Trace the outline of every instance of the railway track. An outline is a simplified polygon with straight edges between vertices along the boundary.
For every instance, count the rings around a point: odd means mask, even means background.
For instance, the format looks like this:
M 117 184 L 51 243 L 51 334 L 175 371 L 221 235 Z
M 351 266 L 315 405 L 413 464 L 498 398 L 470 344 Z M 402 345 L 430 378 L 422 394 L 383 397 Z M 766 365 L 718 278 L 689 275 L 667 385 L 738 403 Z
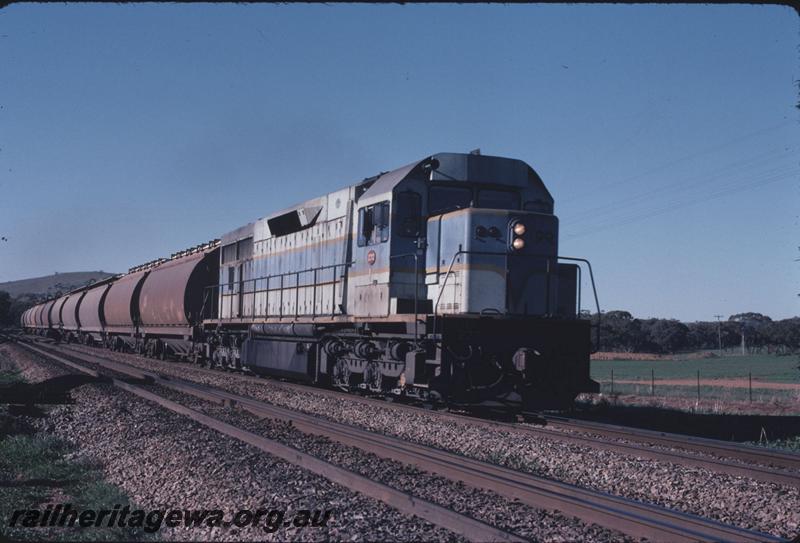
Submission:
M 25 348 L 51 360 L 97 378 L 104 378 L 115 386 L 176 413 L 185 416 L 202 425 L 255 447 L 267 453 L 369 497 L 379 500 L 407 515 L 414 515 L 462 536 L 471 541 L 507 541 L 518 542 L 526 540 L 514 534 L 497 528 L 449 509 L 374 481 L 354 472 L 329 463 L 321 459 L 202 413 L 149 390 L 144 386 L 133 384 L 116 377 L 109 377 L 96 370 L 42 348 L 24 344 Z M 111 371 L 136 377 L 132 371 L 119 368 Z
M 96 376 L 99 372 L 86 367 L 87 363 L 140 380 L 217 403 L 234 406 L 259 416 L 291 421 L 300 431 L 325 436 L 335 441 L 420 468 L 475 487 L 489 490 L 538 508 L 553 510 L 629 534 L 657 541 L 782 541 L 777 537 L 728 525 L 712 520 L 562 483 L 475 460 L 456 454 L 409 442 L 270 404 L 210 387 L 161 375 L 86 353 L 69 353 L 49 347 L 24 345 L 26 348 L 50 359 Z M 260 447 L 290 461 L 306 455 L 276 442 L 264 443 L 265 438 L 234 427 L 161 397 L 140 387 L 115 378 L 114 384 L 217 430 Z M 516 536 L 503 532 L 487 537 L 486 532 L 479 536 L 474 527 L 465 528 L 462 520 L 447 517 L 438 505 L 426 504 L 422 514 L 410 509 L 417 499 L 400 492 L 390 504 L 405 512 L 420 516 L 471 538 L 512 540 Z M 345 475 L 337 472 L 345 470 L 310 456 L 302 466 L 317 469 L 320 474 L 358 490 L 349 480 L 365 479 L 355 474 Z M 380 499 L 391 489 L 380 484 L 380 489 L 365 488 L 364 493 Z M 366 479 L 357 484 L 367 485 Z M 483 525 L 484 529 L 496 529 Z
M 784 473 L 785 477 L 772 478 L 768 475 L 763 480 L 800 486 L 800 454 L 698 437 L 580 420 L 548 415 L 545 419 L 554 426 L 570 430 L 594 434 L 606 437 L 632 439 L 666 447 L 677 447 L 763 465 L 784 468 L 792 471 L 782 472 L 771 472 L 767 471 L 761 473 Z M 761 478 L 757 473 L 753 478 Z
M 800 487 L 800 454 L 689 436 L 584 421 L 549 415 L 545 416 L 548 426 L 568 430 L 569 433 L 551 429 L 490 420 L 444 411 L 431 411 L 412 405 L 396 402 L 391 404 L 393 409 L 415 412 L 423 411 L 450 420 L 526 434 L 540 436 L 591 447 L 597 447 L 623 454 L 682 465 L 704 468 L 716 472 L 768 482 Z M 385 407 L 388 401 L 318 387 L 282 381 L 272 381 L 282 387 L 301 392 L 312 391 L 317 394 Z M 239 374 L 237 378 L 262 384 L 262 378 Z M 219 371 L 193 366 L 193 370 L 219 376 Z M 86 354 L 82 350 L 65 347 L 81 354 Z

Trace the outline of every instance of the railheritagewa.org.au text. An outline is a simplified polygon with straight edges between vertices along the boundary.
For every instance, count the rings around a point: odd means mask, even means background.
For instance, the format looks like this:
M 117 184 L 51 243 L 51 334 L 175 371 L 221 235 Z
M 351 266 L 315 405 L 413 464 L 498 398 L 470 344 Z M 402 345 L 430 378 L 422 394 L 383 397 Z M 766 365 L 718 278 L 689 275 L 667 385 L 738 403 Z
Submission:
M 28 528 L 45 527 L 72 527 L 141 528 L 144 532 L 153 533 L 165 526 L 171 528 L 215 527 L 230 528 L 261 527 L 265 532 L 270 533 L 289 528 L 325 528 L 332 515 L 332 510 L 299 510 L 292 512 L 275 509 L 241 509 L 231 512 L 215 509 L 182 509 L 176 508 L 151 510 L 135 509 L 118 504 L 109 509 L 98 510 L 90 509 L 75 509 L 70 503 L 65 504 L 52 504 L 43 509 L 28 509 L 16 510 L 11 514 L 8 526 Z

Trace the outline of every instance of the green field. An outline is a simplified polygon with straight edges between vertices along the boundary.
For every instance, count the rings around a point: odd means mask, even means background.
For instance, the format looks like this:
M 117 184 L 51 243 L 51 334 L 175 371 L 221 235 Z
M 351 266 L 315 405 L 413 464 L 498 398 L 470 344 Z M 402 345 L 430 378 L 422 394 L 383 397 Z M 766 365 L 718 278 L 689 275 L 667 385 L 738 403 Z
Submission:
M 610 381 L 612 369 L 615 380 L 640 380 L 650 382 L 652 370 L 656 380 L 663 379 L 696 379 L 698 369 L 701 379 L 732 378 L 747 378 L 750 371 L 754 380 L 793 383 L 800 383 L 800 374 L 798 356 L 751 355 L 747 356 L 727 356 L 716 358 L 685 360 L 592 360 L 591 365 L 591 377 L 598 381 Z

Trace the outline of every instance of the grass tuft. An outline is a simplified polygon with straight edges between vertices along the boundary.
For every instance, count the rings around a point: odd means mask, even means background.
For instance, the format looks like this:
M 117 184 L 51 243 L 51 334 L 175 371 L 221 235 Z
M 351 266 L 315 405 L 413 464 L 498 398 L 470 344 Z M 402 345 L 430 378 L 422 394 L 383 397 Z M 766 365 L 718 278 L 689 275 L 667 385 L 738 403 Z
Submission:
M 5 385 L 17 383 L 24 381 L 20 370 L 14 368 L 10 369 L 5 369 L 0 370 L 0 386 Z
M 0 486 L 0 541 L 5 537 L 16 540 L 81 541 L 113 541 L 154 540 L 155 536 L 141 531 L 121 528 L 94 527 L 90 528 L 68 527 L 27 528 L 19 526 L 9 527 L 9 520 L 15 510 L 30 509 L 44 509 L 48 504 L 70 503 L 73 508 L 79 510 L 91 509 L 96 510 L 111 509 L 117 504 L 134 508 L 125 494 L 117 487 L 104 481 L 102 471 L 98 465 L 82 460 L 67 460 L 64 456 L 71 452 L 69 444 L 52 436 L 41 434 L 31 435 L 9 435 L 0 440 L 0 479 L 15 483 Z
M 795 436 L 785 439 L 769 440 L 765 440 L 746 442 L 748 444 L 770 448 L 787 450 L 796 452 L 800 452 L 800 436 Z
M 0 441 L 0 469 L 7 471 L 13 471 L 17 478 L 32 479 L 51 479 L 62 480 L 73 479 L 81 476 L 85 470 L 79 465 L 65 461 L 61 457 L 68 451 L 65 444 L 52 436 L 40 435 L 33 436 L 19 435 L 11 435 Z

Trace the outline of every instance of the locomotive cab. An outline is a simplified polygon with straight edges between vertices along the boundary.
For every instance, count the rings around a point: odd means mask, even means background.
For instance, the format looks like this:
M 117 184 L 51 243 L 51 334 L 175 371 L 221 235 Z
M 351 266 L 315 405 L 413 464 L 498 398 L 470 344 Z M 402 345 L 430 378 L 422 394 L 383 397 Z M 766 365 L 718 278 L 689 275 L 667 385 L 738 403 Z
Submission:
M 500 158 L 469 155 L 436 155 L 426 175 L 425 187 L 401 187 L 395 197 L 423 193 L 419 201 L 425 203 L 424 229 L 415 246 L 424 247 L 423 292 L 428 310 L 427 335 L 434 338 L 435 349 L 427 354 L 428 384 L 454 403 L 493 405 L 521 405 L 528 410 L 567 406 L 580 391 L 597 391 L 597 384 L 589 379 L 590 323 L 580 318 L 580 268 L 573 262 L 558 259 L 558 220 L 552 211 L 552 198 L 537 175 L 523 162 Z M 409 221 L 403 218 L 403 203 L 395 199 L 399 217 L 394 224 L 403 228 Z M 415 370 L 416 383 L 425 378 Z

